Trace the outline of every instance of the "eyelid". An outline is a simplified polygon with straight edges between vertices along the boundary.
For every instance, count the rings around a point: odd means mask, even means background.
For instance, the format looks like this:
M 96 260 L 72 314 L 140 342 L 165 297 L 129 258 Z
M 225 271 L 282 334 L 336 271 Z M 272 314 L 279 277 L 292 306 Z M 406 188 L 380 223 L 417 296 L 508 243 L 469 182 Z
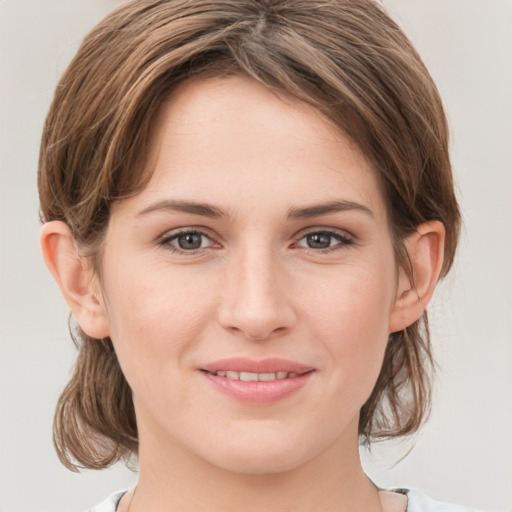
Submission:
M 191 255 L 199 253 L 218 243 L 216 237 L 212 235 L 209 229 L 203 227 L 193 226 L 186 226 L 165 231 L 165 232 L 156 239 L 156 244 L 174 253 Z M 207 247 L 202 247 L 195 249 L 187 250 L 171 245 L 171 242 L 175 240 L 180 236 L 188 234 L 198 234 L 208 239 L 213 243 Z
M 200 253 L 219 243 L 218 236 L 212 234 L 210 229 L 203 226 L 185 226 L 167 230 L 156 239 L 155 243 L 160 246 L 170 251 L 179 254 L 185 254 L 192 255 Z M 331 227 L 325 226 L 313 226 L 300 230 L 293 238 L 292 246 L 296 245 L 304 238 L 312 234 L 327 234 L 340 241 L 339 243 L 327 248 L 321 248 L 317 249 L 313 248 L 300 246 L 301 249 L 317 253 L 324 253 L 345 248 L 346 246 L 354 244 L 357 239 L 353 234 L 345 229 Z M 191 233 L 200 235 L 210 240 L 212 245 L 188 250 L 173 246 L 170 242 L 177 239 L 180 235 L 191 234 Z
M 345 249 L 347 246 L 352 245 L 356 242 L 356 237 L 346 230 L 323 226 L 317 226 L 315 227 L 311 227 L 301 231 L 296 235 L 293 244 L 301 248 L 302 250 L 316 254 L 326 254 L 333 251 Z M 298 246 L 299 242 L 306 237 L 313 234 L 326 234 L 340 241 L 338 244 L 324 248 L 313 248 L 305 246 Z
M 299 240 L 308 235 L 318 233 L 325 233 L 329 234 L 354 241 L 356 240 L 356 236 L 349 231 L 345 229 L 337 228 L 326 226 L 313 226 L 301 230 L 294 236 L 295 240 Z

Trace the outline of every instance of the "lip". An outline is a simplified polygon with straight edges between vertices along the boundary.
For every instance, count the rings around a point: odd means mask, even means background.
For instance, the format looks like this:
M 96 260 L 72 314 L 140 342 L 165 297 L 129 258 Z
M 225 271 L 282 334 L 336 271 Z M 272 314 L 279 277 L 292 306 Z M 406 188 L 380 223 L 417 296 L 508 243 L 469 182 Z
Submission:
M 256 373 L 275 373 L 280 371 L 290 373 L 295 373 L 302 374 L 313 370 L 316 368 L 289 360 L 278 358 L 269 358 L 261 360 L 256 360 L 238 357 L 240 358 L 231 358 L 223 359 L 201 366 L 200 369 L 210 372 L 221 371 L 235 371 L 240 372 L 242 371 Z
M 239 402 L 250 404 L 271 404 L 284 399 L 297 392 L 307 384 L 315 372 L 315 368 L 293 361 L 277 358 L 272 358 L 261 360 L 255 360 L 243 358 L 230 358 L 216 361 L 198 368 L 200 372 L 214 389 Z M 267 381 L 247 381 L 231 379 L 212 373 L 219 371 L 226 371 L 260 373 L 272 373 L 283 372 L 297 374 L 292 377 Z

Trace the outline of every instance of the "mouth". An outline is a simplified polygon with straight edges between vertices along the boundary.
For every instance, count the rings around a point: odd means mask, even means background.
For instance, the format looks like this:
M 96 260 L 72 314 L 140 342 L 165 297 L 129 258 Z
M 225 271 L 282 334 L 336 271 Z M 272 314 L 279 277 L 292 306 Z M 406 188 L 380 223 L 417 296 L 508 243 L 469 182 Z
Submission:
M 316 371 L 313 367 L 278 358 L 258 361 L 242 358 L 233 358 L 215 362 L 199 368 L 213 388 L 225 395 L 240 402 L 251 404 L 270 404 L 281 400 L 297 392 L 306 386 Z
M 302 373 L 281 371 L 266 373 L 259 373 L 244 371 L 226 371 L 224 370 L 212 371 L 202 370 L 212 375 L 220 377 L 224 377 L 230 380 L 237 380 L 247 382 L 266 382 L 294 378 L 314 370 L 311 370 Z

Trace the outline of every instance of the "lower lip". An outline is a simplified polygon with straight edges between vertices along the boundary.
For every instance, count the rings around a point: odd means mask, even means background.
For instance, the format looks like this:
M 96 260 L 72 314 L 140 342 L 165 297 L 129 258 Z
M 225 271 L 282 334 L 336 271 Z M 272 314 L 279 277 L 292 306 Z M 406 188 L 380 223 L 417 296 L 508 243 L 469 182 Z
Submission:
M 303 388 L 314 373 L 313 371 L 294 377 L 269 381 L 246 381 L 230 379 L 202 371 L 203 374 L 216 389 L 228 396 L 243 402 L 258 404 L 267 404 L 276 402 L 289 396 Z

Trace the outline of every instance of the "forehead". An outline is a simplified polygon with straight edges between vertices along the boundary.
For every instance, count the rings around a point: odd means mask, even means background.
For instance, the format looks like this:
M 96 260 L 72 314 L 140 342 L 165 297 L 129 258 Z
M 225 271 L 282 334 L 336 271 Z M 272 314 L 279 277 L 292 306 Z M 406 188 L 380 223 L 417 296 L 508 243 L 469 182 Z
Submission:
M 226 78 L 195 79 L 182 84 L 163 105 L 157 118 L 148 164 L 152 177 L 138 200 L 149 202 L 168 193 L 178 198 L 227 204 L 231 207 L 240 207 L 249 200 L 266 202 L 270 205 L 300 202 L 313 202 L 344 199 L 372 203 L 378 210 L 383 208 L 383 199 L 372 167 L 357 147 L 325 116 L 315 108 L 286 94 L 273 92 L 249 78 L 240 75 Z

